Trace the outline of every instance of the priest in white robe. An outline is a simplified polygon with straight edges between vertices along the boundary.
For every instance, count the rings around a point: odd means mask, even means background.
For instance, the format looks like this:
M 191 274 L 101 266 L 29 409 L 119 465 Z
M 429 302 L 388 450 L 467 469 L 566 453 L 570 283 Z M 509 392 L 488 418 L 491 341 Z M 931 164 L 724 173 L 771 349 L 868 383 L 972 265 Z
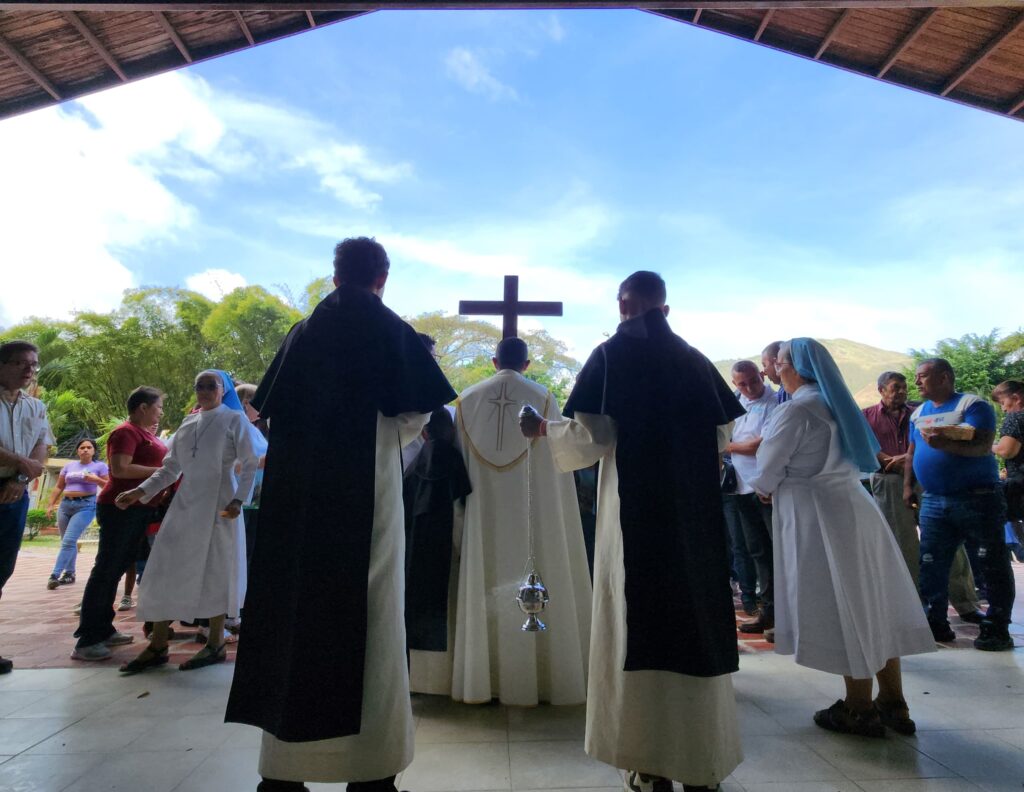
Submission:
M 396 792 L 394 777 L 412 762 L 413 726 L 405 652 L 404 595 L 404 532 L 401 449 L 421 431 L 431 412 L 456 397 L 441 371 L 411 327 L 381 303 L 390 263 L 382 246 L 367 237 L 343 240 L 335 249 L 335 290 L 289 333 L 251 402 L 270 425 L 269 446 L 246 607 L 226 719 L 262 728 L 259 792 L 302 792 L 305 781 L 348 782 L 348 792 Z
M 237 617 L 246 586 L 245 535 L 240 509 L 251 493 L 263 439 L 247 420 L 227 373 L 210 369 L 196 376 L 195 389 L 199 410 L 188 416 L 171 439 L 161 468 L 137 487 L 118 496 L 116 503 L 122 509 L 140 500 L 146 502 L 181 479 L 148 560 L 140 592 L 137 617 L 154 625 L 149 644 L 136 658 L 120 667 L 122 672 L 133 674 L 168 662 L 168 625 L 175 619 L 209 618 L 210 636 L 207 645 L 179 668 L 189 670 L 225 661 L 226 652 L 223 640 L 225 617 Z
M 518 430 L 518 412 L 526 402 L 548 417 L 559 416 L 557 402 L 545 388 L 523 376 L 529 365 L 527 345 L 519 338 L 508 338 L 499 343 L 493 362 L 497 374 L 463 392 L 457 404 L 457 430 L 473 490 L 466 500 L 458 576 L 451 695 L 457 701 L 479 703 L 498 698 L 504 704 L 531 706 L 539 703 L 574 704 L 585 702 L 587 654 L 590 636 L 592 590 L 573 475 L 556 469 L 548 447 L 529 443 Z M 543 618 L 549 629 L 541 632 L 523 632 L 524 617 L 514 603 L 529 551 L 528 488 L 532 488 L 535 546 L 538 569 L 552 597 Z M 419 668 L 444 668 L 430 653 L 414 652 L 411 659 L 413 691 L 423 682 L 430 692 L 439 692 L 439 680 L 423 679 Z
M 621 323 L 615 336 L 595 350 L 580 375 L 565 410 L 568 420 L 521 420 L 524 435 L 544 436 L 558 466 L 564 470 L 580 469 L 600 461 L 594 576 L 594 610 L 590 657 L 585 750 L 594 758 L 627 771 L 625 788 L 630 792 L 671 792 L 673 778 L 689 792 L 716 790 L 742 759 L 731 675 L 739 667 L 727 552 L 727 533 L 719 494 L 718 457 L 729 440 L 731 423 L 743 410 L 710 361 L 670 331 L 664 281 L 655 273 L 638 271 L 624 281 L 618 294 Z

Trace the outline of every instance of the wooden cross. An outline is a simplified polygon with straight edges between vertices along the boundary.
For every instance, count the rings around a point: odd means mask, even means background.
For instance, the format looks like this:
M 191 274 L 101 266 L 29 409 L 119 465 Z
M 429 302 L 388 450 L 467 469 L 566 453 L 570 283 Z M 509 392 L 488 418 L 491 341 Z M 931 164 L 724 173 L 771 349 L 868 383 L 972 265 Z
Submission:
M 499 315 L 503 317 L 503 338 L 518 337 L 518 316 L 563 316 L 563 304 L 559 302 L 520 301 L 518 295 L 519 276 L 504 276 L 504 299 L 500 301 L 459 301 L 459 315 Z

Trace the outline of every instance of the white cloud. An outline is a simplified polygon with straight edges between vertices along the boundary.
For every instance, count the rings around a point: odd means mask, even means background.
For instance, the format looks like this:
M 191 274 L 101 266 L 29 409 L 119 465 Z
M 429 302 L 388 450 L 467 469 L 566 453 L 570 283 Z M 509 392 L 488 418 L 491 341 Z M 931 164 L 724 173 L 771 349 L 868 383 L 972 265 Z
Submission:
M 270 179 L 279 172 L 306 169 L 341 203 L 363 211 L 382 201 L 380 193 L 367 185 L 391 185 L 411 174 L 410 165 L 383 161 L 365 147 L 344 139 L 336 128 L 309 115 L 275 103 L 215 89 L 203 79 L 182 71 L 129 84 L 68 104 L 0 122 L 0 212 L 5 228 L 0 237 L 0 262 L 4 263 L 5 286 L 0 292 L 0 327 L 35 314 L 65 318 L 73 310 L 108 310 L 118 304 L 123 290 L 138 284 L 123 260 L 127 252 L 178 239 L 199 227 L 198 210 L 175 193 L 176 183 L 186 182 L 206 190 L 229 178 L 236 181 Z M 237 285 L 237 275 L 218 281 L 226 292 Z
M 223 269 L 214 268 L 188 276 L 185 281 L 186 287 L 191 290 L 201 294 L 212 300 L 217 301 L 235 289 L 244 287 L 248 285 L 246 278 L 240 274 Z
M 514 88 L 503 83 L 493 76 L 488 68 L 476 53 L 464 47 L 457 47 L 448 52 L 445 58 L 445 63 L 447 74 L 468 91 L 483 95 L 493 101 L 503 99 L 518 100 L 518 95 Z
M 552 14 L 541 22 L 541 27 L 545 34 L 554 42 L 561 42 L 565 37 L 566 33 L 557 14 Z

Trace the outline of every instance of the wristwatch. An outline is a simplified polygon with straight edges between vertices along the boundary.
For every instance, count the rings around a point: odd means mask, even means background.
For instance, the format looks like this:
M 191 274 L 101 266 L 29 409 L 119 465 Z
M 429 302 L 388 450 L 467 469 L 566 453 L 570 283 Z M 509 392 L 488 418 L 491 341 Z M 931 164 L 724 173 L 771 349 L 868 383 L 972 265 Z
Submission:
M 22 484 L 26 484 L 30 481 L 29 477 L 22 473 L 18 473 L 15 479 L 17 483 Z

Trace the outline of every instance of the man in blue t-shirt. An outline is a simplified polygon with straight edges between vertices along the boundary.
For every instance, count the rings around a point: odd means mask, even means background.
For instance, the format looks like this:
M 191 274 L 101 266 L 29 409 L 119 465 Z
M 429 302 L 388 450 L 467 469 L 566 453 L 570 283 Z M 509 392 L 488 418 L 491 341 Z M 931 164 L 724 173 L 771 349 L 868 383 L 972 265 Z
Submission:
M 924 489 L 919 511 L 920 539 L 920 589 L 934 637 L 941 642 L 955 639 L 947 618 L 949 568 L 956 550 L 968 537 L 977 542 L 979 558 L 988 589 L 989 608 L 974 647 L 989 651 L 1011 650 L 1014 644 L 1008 630 L 1015 593 L 1010 558 L 1004 540 L 1005 501 L 998 485 L 998 470 L 991 450 L 995 432 L 995 415 L 992 406 L 980 397 L 955 391 L 955 373 L 947 360 L 933 357 L 919 363 L 914 381 L 925 400 L 910 417 L 910 441 L 904 481 L 904 500 L 910 508 L 918 505 L 913 486 L 917 479 Z M 947 431 L 943 427 L 972 427 L 971 437 L 962 429 Z

